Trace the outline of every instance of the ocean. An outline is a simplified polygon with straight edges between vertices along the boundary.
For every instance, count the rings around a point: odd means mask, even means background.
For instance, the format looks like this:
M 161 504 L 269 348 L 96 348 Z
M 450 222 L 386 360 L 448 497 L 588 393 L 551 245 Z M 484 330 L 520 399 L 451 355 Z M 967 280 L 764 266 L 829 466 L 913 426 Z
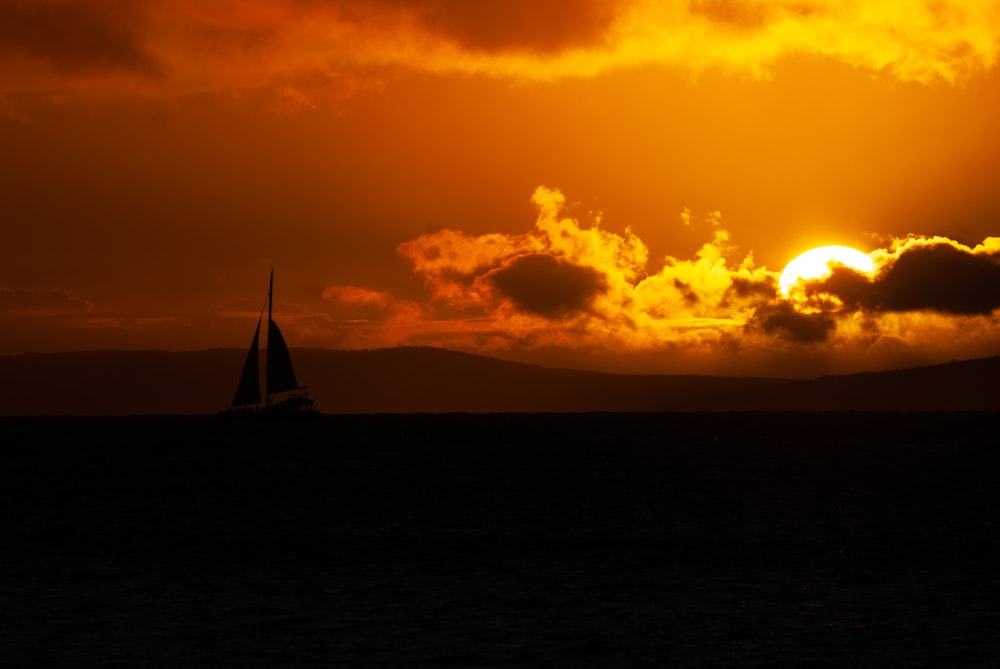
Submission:
M 210 417 L 0 418 L 0 664 L 7 666 L 200 667 L 645 667 L 649 666 L 836 667 L 996 666 L 1000 659 L 1000 487 L 997 413 L 762 413 L 345 415 L 295 423 L 232 422 Z

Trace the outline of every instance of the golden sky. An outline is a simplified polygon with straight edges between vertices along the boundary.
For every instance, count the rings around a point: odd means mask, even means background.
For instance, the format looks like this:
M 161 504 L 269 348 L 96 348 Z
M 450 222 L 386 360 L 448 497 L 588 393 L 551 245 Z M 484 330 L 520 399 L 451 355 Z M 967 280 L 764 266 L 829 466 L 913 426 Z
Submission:
M 1000 353 L 1000 71 L 1000 2 L 955 1 L 535 0 L 13 0 L 0 4 L 0 353 L 117 348 L 182 350 L 246 346 L 265 294 L 268 269 L 276 268 L 276 313 L 291 347 L 368 348 L 405 344 L 435 345 L 546 364 L 623 371 L 802 376 L 913 365 Z M 805 250 L 840 244 L 871 254 L 877 270 L 869 276 L 841 267 L 792 301 L 776 289 L 782 267 Z

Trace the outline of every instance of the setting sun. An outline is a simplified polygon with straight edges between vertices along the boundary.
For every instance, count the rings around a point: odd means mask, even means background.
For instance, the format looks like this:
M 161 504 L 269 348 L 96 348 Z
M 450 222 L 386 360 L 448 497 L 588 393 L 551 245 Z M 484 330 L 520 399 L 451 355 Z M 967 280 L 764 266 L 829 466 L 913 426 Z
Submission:
M 874 262 L 870 256 L 854 248 L 844 246 L 833 245 L 814 248 L 798 256 L 787 264 L 780 276 L 778 283 L 781 295 L 786 298 L 792 296 L 796 286 L 804 282 L 821 280 L 831 276 L 834 267 L 840 265 L 868 275 L 874 271 Z

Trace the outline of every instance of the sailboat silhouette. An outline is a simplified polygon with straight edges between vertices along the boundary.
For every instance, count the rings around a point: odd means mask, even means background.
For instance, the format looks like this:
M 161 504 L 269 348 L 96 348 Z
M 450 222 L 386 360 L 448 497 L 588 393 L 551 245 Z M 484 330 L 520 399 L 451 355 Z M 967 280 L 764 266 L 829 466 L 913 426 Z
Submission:
M 265 380 L 263 394 L 261 390 L 259 354 L 260 334 L 263 313 L 262 309 L 230 409 L 221 413 L 228 416 L 258 415 L 300 415 L 317 413 L 313 408 L 313 400 L 296 380 L 289 351 L 281 332 L 273 318 L 273 286 L 274 270 L 271 269 L 266 303 L 267 313 L 267 337 L 265 353 Z

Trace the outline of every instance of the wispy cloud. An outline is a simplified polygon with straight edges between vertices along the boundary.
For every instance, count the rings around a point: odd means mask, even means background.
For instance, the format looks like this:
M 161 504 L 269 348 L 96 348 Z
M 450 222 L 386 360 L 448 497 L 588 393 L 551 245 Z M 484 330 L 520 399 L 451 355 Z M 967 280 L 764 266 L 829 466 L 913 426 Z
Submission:
M 140 78 L 161 79 L 167 74 L 164 62 L 155 52 L 157 46 L 150 42 L 150 34 L 144 22 L 148 4 L 106 0 L 91 0 L 84 2 L 69 0 L 39 0 L 32 2 L 7 2 L 0 4 L 0 55 L 6 61 L 0 72 L 4 79 L 18 76 L 16 70 L 24 67 L 30 74 L 44 69 L 68 79 L 89 77 L 95 74 L 130 74 Z
M 86 314 L 94 311 L 95 306 L 93 302 L 76 296 L 66 290 L 60 289 L 34 289 L 0 286 L 0 315 L 9 317 L 32 318 L 55 316 L 63 316 L 69 314 Z
M 41 0 L 0 6 L 0 90 L 49 90 L 68 86 L 105 87 L 133 95 L 136 88 L 121 87 L 122 77 L 169 93 L 250 88 L 274 92 L 293 104 L 314 103 L 318 94 L 343 97 L 357 88 L 342 85 L 367 68 L 394 65 L 436 72 L 477 73 L 519 79 L 592 76 L 617 68 L 655 64 L 691 71 L 714 67 L 763 75 L 780 58 L 799 54 L 826 57 L 907 80 L 956 82 L 994 66 L 1000 49 L 1000 3 L 990 0 L 921 2 L 804 0 L 775 2 L 759 0 L 580 0 L 555 2 L 424 0 L 221 0 L 209 3 L 180 0 Z

